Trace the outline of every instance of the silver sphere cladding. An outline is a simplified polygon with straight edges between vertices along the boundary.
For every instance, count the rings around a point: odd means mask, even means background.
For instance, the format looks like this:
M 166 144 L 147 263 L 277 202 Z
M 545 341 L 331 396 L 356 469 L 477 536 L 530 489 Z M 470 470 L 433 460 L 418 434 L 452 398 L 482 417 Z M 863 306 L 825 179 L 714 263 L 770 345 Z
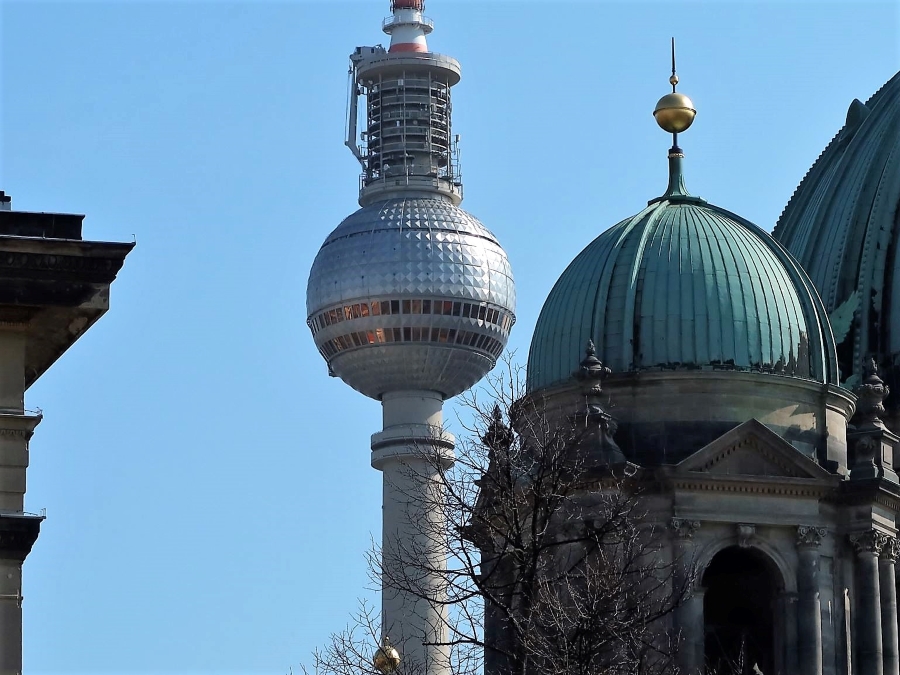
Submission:
M 419 389 L 436 390 L 449 399 L 472 386 L 492 368 L 507 342 L 515 317 L 515 287 L 508 258 L 497 240 L 476 218 L 441 198 L 399 197 L 365 206 L 344 220 L 327 238 L 314 261 L 307 288 L 308 322 L 318 348 L 334 374 L 362 393 L 377 400 L 386 392 Z

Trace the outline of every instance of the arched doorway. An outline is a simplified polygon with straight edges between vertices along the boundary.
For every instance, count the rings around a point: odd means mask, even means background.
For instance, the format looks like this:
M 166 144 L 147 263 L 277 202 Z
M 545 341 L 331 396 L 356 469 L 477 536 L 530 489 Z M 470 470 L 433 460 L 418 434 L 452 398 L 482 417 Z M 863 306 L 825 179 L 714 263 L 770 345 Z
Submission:
M 757 671 L 754 666 L 765 675 L 773 675 L 780 660 L 777 658 L 775 630 L 777 601 L 783 589 L 782 577 L 769 557 L 757 549 L 729 547 L 716 554 L 703 574 L 705 654 L 707 672 L 716 675 L 754 675 Z

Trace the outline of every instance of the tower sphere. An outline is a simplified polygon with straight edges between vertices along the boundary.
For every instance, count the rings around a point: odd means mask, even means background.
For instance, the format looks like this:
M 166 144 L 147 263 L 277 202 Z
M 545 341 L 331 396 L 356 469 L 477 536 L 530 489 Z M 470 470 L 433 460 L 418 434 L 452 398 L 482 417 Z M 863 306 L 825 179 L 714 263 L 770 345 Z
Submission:
M 332 372 L 361 393 L 376 399 L 391 391 L 432 390 L 450 398 L 472 386 L 492 368 L 505 347 L 515 318 L 515 288 L 508 258 L 495 237 L 478 220 L 441 196 L 397 196 L 364 206 L 342 222 L 326 239 L 314 262 L 308 282 L 307 299 L 308 323 L 318 348 Z

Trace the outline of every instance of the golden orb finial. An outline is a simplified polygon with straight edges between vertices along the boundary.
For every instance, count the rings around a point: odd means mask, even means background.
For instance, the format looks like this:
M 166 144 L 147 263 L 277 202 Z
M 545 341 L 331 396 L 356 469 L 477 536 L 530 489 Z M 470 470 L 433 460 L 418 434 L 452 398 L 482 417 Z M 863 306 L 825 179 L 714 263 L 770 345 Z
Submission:
M 676 92 L 676 85 L 680 82 L 676 73 L 675 52 L 675 41 L 672 37 L 672 73 L 669 79 L 673 92 L 664 96 L 658 101 L 653 114 L 659 126 L 667 132 L 675 134 L 680 133 L 688 129 L 693 122 L 696 115 L 696 111 L 690 98 L 683 94 Z
M 373 664 L 376 670 L 385 675 L 389 675 L 395 672 L 399 667 L 401 660 L 399 652 L 392 646 L 388 637 L 385 637 L 381 646 L 376 652 L 373 659 Z
M 662 97 L 657 104 L 653 114 L 659 126 L 665 131 L 671 133 L 680 133 L 688 129 L 693 122 L 696 115 L 696 111 L 690 98 L 683 94 L 677 92 L 673 92 Z

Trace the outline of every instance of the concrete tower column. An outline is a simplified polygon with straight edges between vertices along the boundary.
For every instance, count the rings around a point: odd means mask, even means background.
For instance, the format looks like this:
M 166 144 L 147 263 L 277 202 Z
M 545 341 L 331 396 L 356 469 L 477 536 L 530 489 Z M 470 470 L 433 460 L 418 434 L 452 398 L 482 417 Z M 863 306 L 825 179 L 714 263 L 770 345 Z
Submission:
M 449 647 L 439 643 L 446 643 L 446 611 L 439 601 L 445 596 L 444 579 L 441 573 L 446 567 L 447 550 L 444 544 L 444 500 L 440 472 L 453 465 L 454 438 L 442 429 L 442 396 L 434 391 L 405 391 L 385 394 L 383 398 L 383 431 L 372 436 L 372 466 L 383 472 L 382 597 L 382 633 L 401 654 L 401 672 L 440 675 L 449 672 Z
M 822 627 L 819 582 L 819 546 L 826 532 L 824 528 L 805 526 L 798 526 L 797 531 L 797 542 L 799 563 L 797 571 L 798 602 L 797 617 L 799 667 L 801 675 L 823 675 Z
M 702 672 L 705 658 L 703 596 L 702 590 L 693 589 L 694 563 L 694 554 L 693 537 L 700 525 L 699 521 L 676 518 L 672 518 L 670 525 L 672 530 L 675 557 L 673 575 L 674 592 L 678 592 L 687 585 L 689 589 L 689 594 L 677 610 L 675 616 L 677 624 L 675 628 L 681 632 L 681 645 L 678 653 L 681 672 L 687 675 L 696 675 Z
M 895 573 L 895 567 L 900 549 L 897 538 L 888 537 L 879 557 L 879 574 L 882 627 L 883 663 L 884 675 L 900 675 L 900 649 L 898 649 L 898 630 L 897 595 Z
M 885 534 L 872 530 L 851 535 L 850 540 L 856 550 L 855 571 L 855 595 L 854 612 L 856 648 L 854 656 L 856 660 L 857 672 L 853 675 L 883 675 L 883 651 L 879 572 L 878 558 L 886 539 Z

